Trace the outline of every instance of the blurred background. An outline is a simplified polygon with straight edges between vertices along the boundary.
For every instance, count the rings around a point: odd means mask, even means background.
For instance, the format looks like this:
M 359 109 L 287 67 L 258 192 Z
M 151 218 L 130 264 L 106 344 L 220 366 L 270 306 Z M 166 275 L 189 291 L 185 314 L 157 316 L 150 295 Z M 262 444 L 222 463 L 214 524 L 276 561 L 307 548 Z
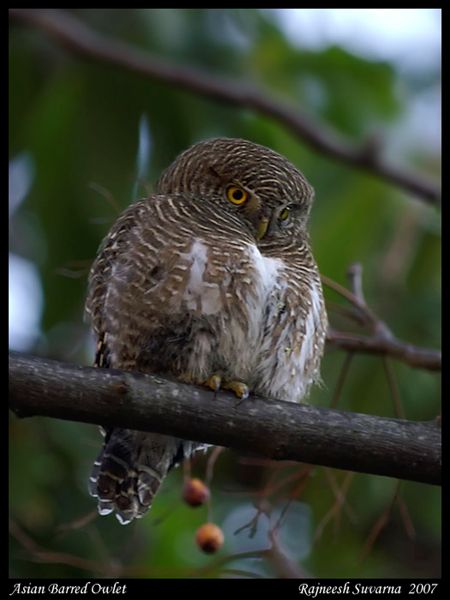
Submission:
M 134 199 L 148 194 L 162 170 L 184 149 L 200 139 L 217 136 L 244 137 L 282 153 L 304 172 L 317 191 L 310 226 L 314 252 L 322 274 L 347 286 L 346 271 L 355 260 L 361 262 L 366 300 L 399 338 L 422 347 L 440 348 L 440 210 L 388 182 L 314 151 L 284 126 L 255 111 L 215 101 L 171 85 L 79 57 L 36 28 L 11 20 L 9 40 L 9 343 L 10 349 L 85 365 L 93 364 L 94 345 L 83 315 L 88 270 L 100 242 L 119 213 Z M 225 531 L 225 545 L 215 557 L 202 554 L 195 544 L 195 530 L 207 520 L 207 507 L 190 508 L 181 501 L 183 469 L 173 470 L 146 518 L 124 528 L 112 517 L 97 517 L 94 500 L 87 495 L 87 478 L 101 442 L 97 427 L 36 417 L 23 421 L 10 417 L 10 576 L 15 577 L 282 577 L 284 567 L 260 552 L 269 547 L 270 530 L 277 524 L 282 551 L 301 573 L 317 577 L 437 577 L 440 573 L 440 490 L 434 486 L 297 464 L 251 460 L 231 451 L 197 456 L 192 465 L 193 474 L 203 479 L 208 466 L 211 476 L 211 518 Z M 356 146 L 369 139 L 389 162 L 438 183 L 440 175 L 440 11 L 435 9 L 87 9 L 67 11 L 91 28 L 176 65 L 193 67 L 212 77 L 226 76 L 236 85 L 251 83 L 259 86 L 270 99 L 287 102 L 311 119 L 311 123 L 335 132 Z M 322 364 L 323 386 L 312 393 L 311 403 L 384 416 L 403 414 L 411 420 L 431 420 L 439 413 L 440 375 L 374 356 L 353 355 L 329 348 Z M 325 289 L 332 326 L 347 328 L 335 305 L 345 303 L 334 291 Z

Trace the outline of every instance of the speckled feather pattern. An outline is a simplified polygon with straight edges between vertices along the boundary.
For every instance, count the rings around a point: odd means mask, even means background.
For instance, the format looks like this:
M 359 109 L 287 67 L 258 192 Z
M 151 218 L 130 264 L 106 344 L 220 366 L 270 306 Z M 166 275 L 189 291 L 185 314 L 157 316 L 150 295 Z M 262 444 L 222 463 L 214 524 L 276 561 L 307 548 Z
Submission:
M 290 162 L 273 151 L 247 141 L 222 138 L 199 143 L 182 154 L 161 177 L 155 194 L 128 207 L 115 223 L 103 243 L 91 271 L 86 308 L 99 343 L 97 365 L 176 376 L 183 381 L 201 384 L 215 372 L 227 379 L 244 381 L 253 392 L 273 399 L 299 401 L 306 397 L 311 385 L 318 380 L 327 322 L 318 270 L 311 252 L 306 226 L 313 195 L 312 189 L 303 176 Z M 191 452 L 194 445 L 171 437 L 115 429 L 108 432 L 102 453 L 97 460 L 91 478 L 91 493 L 97 497 L 101 514 L 115 511 L 120 521 L 125 523 L 144 514 L 165 475 L 174 462 Z M 255 219 L 276 213 L 279 206 L 291 206 L 294 216 L 291 226 L 279 231 L 274 218 L 268 235 L 258 243 L 254 234 Z M 235 207 L 225 199 L 224 190 L 228 184 L 236 184 L 249 192 L 250 198 L 245 207 Z

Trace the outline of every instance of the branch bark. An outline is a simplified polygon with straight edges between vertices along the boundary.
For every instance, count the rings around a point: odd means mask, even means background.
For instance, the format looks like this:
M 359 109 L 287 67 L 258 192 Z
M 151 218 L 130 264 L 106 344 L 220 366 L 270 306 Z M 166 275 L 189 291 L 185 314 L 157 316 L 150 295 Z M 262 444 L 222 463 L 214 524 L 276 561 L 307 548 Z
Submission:
M 287 103 L 269 98 L 265 91 L 246 83 L 212 75 L 193 68 L 178 66 L 151 56 L 128 45 L 95 32 L 76 18 L 66 12 L 40 9 L 10 9 L 9 14 L 15 20 L 40 29 L 52 37 L 59 43 L 78 55 L 121 68 L 149 78 L 159 80 L 186 90 L 230 104 L 252 109 L 277 121 L 315 150 L 329 157 L 362 169 L 389 182 L 415 195 L 428 203 L 438 205 L 440 201 L 440 191 L 438 187 L 423 177 L 390 164 L 381 158 L 378 151 L 369 148 L 366 142 L 358 148 L 351 145 L 332 131 L 319 124 Z
M 440 484 L 441 446 L 441 432 L 437 422 L 414 422 L 321 408 L 253 397 L 239 404 L 232 395 L 221 391 L 216 395 L 200 387 L 184 384 L 157 376 L 72 365 L 11 352 L 9 360 L 10 378 L 10 407 L 20 417 L 39 415 L 56 418 L 170 434 L 187 439 L 230 447 L 277 460 L 290 460 L 435 484 Z

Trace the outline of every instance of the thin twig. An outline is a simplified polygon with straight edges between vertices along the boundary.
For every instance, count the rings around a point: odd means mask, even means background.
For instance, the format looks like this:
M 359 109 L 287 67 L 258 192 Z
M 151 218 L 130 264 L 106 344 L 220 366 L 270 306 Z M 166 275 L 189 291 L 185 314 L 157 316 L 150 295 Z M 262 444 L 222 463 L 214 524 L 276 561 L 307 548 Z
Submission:
M 351 290 L 354 296 L 357 298 L 361 305 L 367 307 L 367 305 L 364 296 L 362 282 L 362 265 L 359 263 L 354 263 L 347 269 L 347 275 L 349 279 L 350 285 Z
M 214 467 L 216 462 L 220 455 L 224 451 L 224 447 L 218 446 L 213 449 L 208 458 L 206 467 L 205 480 L 206 485 L 210 491 L 207 501 L 207 509 L 208 521 L 211 522 L 213 521 L 212 514 L 212 494 L 210 489 L 213 476 L 214 472 Z
M 88 187 L 92 190 L 98 193 L 110 206 L 114 212 L 118 216 L 122 211 L 121 207 L 109 189 L 95 182 L 90 182 Z
M 270 504 L 264 499 L 262 499 L 255 508 L 255 514 L 249 521 L 238 528 L 232 534 L 237 535 L 248 529 L 249 531 L 248 537 L 252 538 L 256 535 L 259 520 L 260 516 L 264 513 L 270 519 Z
M 278 474 L 280 470 L 280 466 L 276 465 L 276 469 L 274 468 L 273 472 L 261 491 L 257 494 L 262 498 L 267 498 L 270 496 L 274 496 L 276 492 L 280 491 L 286 486 L 295 482 L 299 479 L 303 478 L 309 466 L 304 469 L 296 469 L 293 473 L 291 472 L 285 477 L 280 480 L 276 480 Z M 287 463 L 283 462 L 285 468 Z
M 9 14 L 14 20 L 40 29 L 55 39 L 66 48 L 82 56 L 136 73 L 147 78 L 155 79 L 186 90 L 237 106 L 250 108 L 277 121 L 315 150 L 327 156 L 366 171 L 406 190 L 429 204 L 439 205 L 440 191 L 436 185 L 411 171 L 406 171 L 385 161 L 380 155 L 379 151 L 368 151 L 368 142 L 363 142 L 359 148 L 351 145 L 332 131 L 312 120 L 310 115 L 302 114 L 299 110 L 279 99 L 275 100 L 269 97 L 267 92 L 245 82 L 214 76 L 191 67 L 175 65 L 152 56 L 122 42 L 97 33 L 68 12 L 39 9 L 10 9 Z
M 370 553 L 376 541 L 385 527 L 386 527 L 390 520 L 393 508 L 397 500 L 401 483 L 399 480 L 395 487 L 395 491 L 390 501 L 380 516 L 373 525 L 365 542 L 359 556 L 359 559 L 362 563 Z
M 191 463 L 192 459 L 191 457 L 186 460 L 184 460 L 182 464 L 183 474 L 183 484 L 185 485 L 191 478 L 192 465 Z
M 341 488 L 339 488 L 333 478 L 331 471 L 329 469 L 325 469 L 325 473 L 330 484 L 330 486 L 335 496 L 335 501 L 333 505 L 321 520 L 316 529 L 314 536 L 314 542 L 318 541 L 321 537 L 324 531 L 326 526 L 332 518 L 336 518 L 336 528 L 339 521 L 342 507 L 346 511 L 347 515 L 351 521 L 355 522 L 355 518 L 353 513 L 348 505 L 346 498 L 347 493 L 354 476 L 354 473 L 349 472 L 346 476 Z
M 356 353 L 371 354 L 382 356 L 390 356 L 407 364 L 412 367 L 435 371 L 441 371 L 441 352 L 433 349 L 424 348 L 415 346 L 406 342 L 401 341 L 396 338 L 388 339 L 380 338 L 373 336 L 367 336 L 338 331 L 330 328 L 327 334 L 327 343 L 343 350 Z
M 345 380 L 348 374 L 351 363 L 354 355 L 352 352 L 347 352 L 345 356 L 344 362 L 342 366 L 340 371 L 338 380 L 334 391 L 330 406 L 333 409 L 337 407 L 341 395 Z
M 10 534 L 26 552 L 30 561 L 39 563 L 60 564 L 68 566 L 109 578 L 126 577 L 164 577 L 169 578 L 174 576 L 173 568 L 159 565 L 153 569 L 146 564 L 136 565 L 126 567 L 117 561 L 112 559 L 103 563 L 67 553 L 48 550 L 36 543 L 23 529 L 17 522 L 10 520 Z M 248 558 L 271 558 L 268 550 L 252 552 L 246 552 L 220 557 L 207 565 L 193 571 L 191 567 L 187 568 L 177 568 L 176 575 L 188 578 L 218 570 L 227 563 Z
M 224 451 L 223 447 L 217 446 L 219 447 L 215 447 L 209 456 L 207 462 L 205 477 L 205 482 L 208 487 L 210 487 L 213 477 L 215 464 L 220 455 Z
M 57 527 L 57 531 L 58 535 L 66 533 L 73 530 L 78 530 L 84 527 L 89 524 L 98 517 L 98 512 L 95 510 L 93 510 L 88 513 L 71 521 L 66 523 L 62 523 Z
M 399 389 L 395 373 L 390 360 L 385 356 L 383 358 L 383 365 L 388 385 L 390 390 L 391 396 L 394 406 L 395 416 L 398 418 L 405 419 L 406 417 L 405 411 L 402 403 Z
M 375 354 L 387 357 L 393 357 L 413 367 L 436 371 L 441 370 L 441 352 L 433 349 L 418 347 L 398 339 L 384 321 L 376 315 L 374 311 L 368 306 L 364 298 L 362 282 L 362 267 L 358 263 L 350 267 L 348 273 L 352 290 L 348 289 L 325 275 L 320 275 L 323 284 L 337 293 L 349 302 L 359 323 L 369 328 L 371 335 L 367 335 L 338 331 L 330 327 L 327 334 L 327 342 L 349 352 Z
M 302 473 L 300 481 L 291 493 L 291 497 L 298 500 L 307 486 L 309 479 L 316 470 L 315 466 L 309 464 Z
M 328 468 L 324 468 L 324 472 L 332 490 L 336 502 L 339 506 L 336 513 L 340 514 L 342 506 L 350 521 L 354 522 L 356 521 L 356 517 L 347 500 L 346 495 L 355 474 L 349 471 L 345 475 L 341 489 L 337 481 L 336 472 Z
M 269 550 L 253 550 L 218 557 L 206 565 L 193 570 L 190 575 L 192 577 L 196 577 L 203 576 L 214 573 L 222 568 L 227 564 L 231 562 L 240 561 L 248 559 L 264 559 L 269 557 Z
M 269 551 L 269 558 L 272 565 L 280 578 L 299 579 L 310 578 L 309 574 L 296 562 L 295 562 L 288 556 L 283 547 L 282 547 L 278 538 L 278 533 L 274 528 L 269 531 L 269 536 L 271 543 L 271 547 Z
M 67 565 L 78 569 L 108 577 L 119 577 L 124 574 L 124 570 L 121 565 L 113 563 L 101 563 L 63 552 L 57 552 L 46 549 L 40 546 L 21 528 L 17 522 L 11 520 L 9 526 L 10 534 L 27 552 L 33 562 L 59 564 Z
M 365 319 L 355 310 L 353 306 L 348 307 L 336 302 L 330 301 L 332 300 L 327 300 L 326 304 L 328 313 L 332 312 L 340 315 L 356 324 L 360 326 L 365 326 Z
M 407 506 L 405 502 L 400 493 L 399 492 L 396 499 L 397 505 L 399 509 L 401 519 L 406 533 L 409 539 L 413 542 L 416 538 L 416 531 L 411 517 Z

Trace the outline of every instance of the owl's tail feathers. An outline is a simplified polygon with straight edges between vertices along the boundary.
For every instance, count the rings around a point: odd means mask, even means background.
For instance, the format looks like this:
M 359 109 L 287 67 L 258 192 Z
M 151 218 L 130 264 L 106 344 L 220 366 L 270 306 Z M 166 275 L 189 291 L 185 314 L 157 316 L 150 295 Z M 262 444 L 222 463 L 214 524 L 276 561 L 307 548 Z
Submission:
M 153 498 L 171 467 L 182 460 L 183 449 L 180 440 L 171 437 L 154 434 L 146 434 L 136 431 L 120 429 L 113 429 L 106 435 L 103 448 L 94 464 L 89 481 L 89 493 L 98 499 L 98 510 L 101 515 L 107 515 L 114 511 L 117 518 L 121 524 L 127 524 L 134 519 L 143 517 L 151 505 Z

